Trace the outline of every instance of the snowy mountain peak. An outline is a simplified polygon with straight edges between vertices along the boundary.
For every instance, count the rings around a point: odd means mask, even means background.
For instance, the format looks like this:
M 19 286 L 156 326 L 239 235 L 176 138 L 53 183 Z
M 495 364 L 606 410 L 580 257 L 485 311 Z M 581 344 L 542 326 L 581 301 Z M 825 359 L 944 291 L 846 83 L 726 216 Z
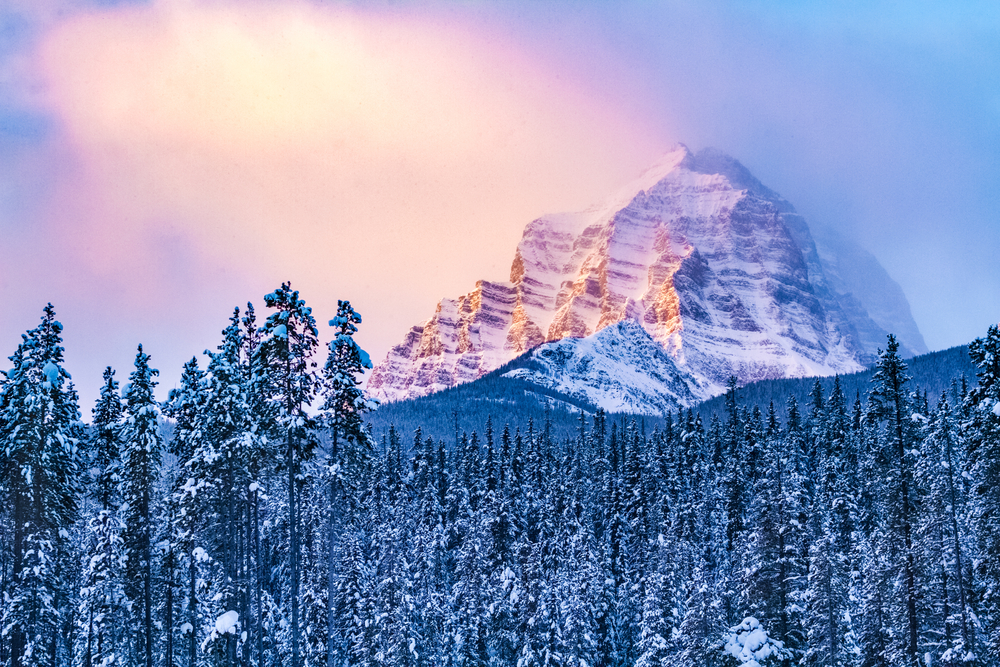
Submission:
M 424 394 L 475 379 L 539 345 L 558 343 L 560 357 L 603 359 L 624 378 L 630 373 L 620 362 L 611 363 L 607 348 L 587 339 L 617 323 L 634 322 L 615 328 L 617 339 L 644 334 L 666 355 L 685 381 L 663 394 L 682 406 L 720 391 L 731 374 L 746 382 L 766 378 L 831 374 L 859 370 L 875 351 L 870 344 L 882 331 L 856 299 L 835 289 L 847 283 L 828 273 L 807 225 L 788 202 L 764 186 L 739 162 L 711 148 L 696 154 L 679 144 L 637 179 L 602 202 L 581 212 L 546 215 L 529 223 L 517 247 L 508 282 L 479 281 L 468 295 L 441 301 L 434 316 L 414 327 L 374 370 L 367 389 L 381 400 L 395 400 Z M 551 383 L 572 385 L 584 366 L 570 364 Z M 666 366 L 661 359 L 649 367 L 662 375 Z M 601 380 L 601 390 L 612 396 L 611 383 Z M 898 318 L 902 309 L 883 309 Z M 644 411 L 632 400 L 628 409 Z

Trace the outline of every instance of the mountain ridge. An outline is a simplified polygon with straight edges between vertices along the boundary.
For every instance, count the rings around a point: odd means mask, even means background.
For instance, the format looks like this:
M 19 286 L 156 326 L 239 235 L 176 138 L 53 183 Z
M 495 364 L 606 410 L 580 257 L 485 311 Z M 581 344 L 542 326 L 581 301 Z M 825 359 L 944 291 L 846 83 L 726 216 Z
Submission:
M 558 437 L 573 437 L 582 414 L 592 415 L 602 407 L 586 400 L 536 384 L 530 374 L 513 373 L 519 369 L 543 370 L 531 353 L 527 353 L 510 361 L 476 381 L 460 385 L 432 394 L 381 405 L 366 417 L 376 438 L 380 441 L 391 425 L 406 438 L 419 425 L 426 435 L 452 442 L 455 432 L 477 430 L 489 416 L 498 432 L 506 423 L 513 429 L 526 430 L 530 419 L 538 429 L 547 420 L 552 422 Z M 740 385 L 737 390 L 737 403 L 766 412 L 772 402 L 781 420 L 787 417 L 787 396 L 794 396 L 801 410 L 807 409 L 810 394 L 818 380 L 825 397 L 831 393 L 836 380 L 850 404 L 857 398 L 866 402 L 874 370 L 870 367 L 855 373 L 831 377 L 771 379 Z M 951 379 L 964 377 L 971 388 L 977 384 L 976 368 L 969 357 L 967 344 L 906 358 L 911 389 L 926 392 L 932 405 L 946 391 L 952 404 Z M 708 425 L 712 415 L 723 413 L 725 397 L 719 395 L 689 406 Z M 664 413 L 653 410 L 642 410 L 635 412 L 608 412 L 612 415 L 626 415 L 649 420 L 648 427 L 653 428 Z
M 719 393 L 730 374 L 746 382 L 764 378 L 824 375 L 858 370 L 874 359 L 874 340 L 884 340 L 884 329 L 868 315 L 863 302 L 847 293 L 842 274 L 829 272 L 806 223 L 790 203 L 762 184 L 739 161 L 711 148 L 695 154 L 680 144 L 633 182 L 604 201 L 581 212 L 546 215 L 529 222 L 514 254 L 509 281 L 477 281 L 474 291 L 455 299 L 441 299 L 432 318 L 414 327 L 374 370 L 368 385 L 369 395 L 388 401 L 430 393 L 479 378 L 527 351 L 566 340 L 583 340 L 621 321 L 635 321 L 687 377 L 692 395 L 682 397 L 688 403 Z

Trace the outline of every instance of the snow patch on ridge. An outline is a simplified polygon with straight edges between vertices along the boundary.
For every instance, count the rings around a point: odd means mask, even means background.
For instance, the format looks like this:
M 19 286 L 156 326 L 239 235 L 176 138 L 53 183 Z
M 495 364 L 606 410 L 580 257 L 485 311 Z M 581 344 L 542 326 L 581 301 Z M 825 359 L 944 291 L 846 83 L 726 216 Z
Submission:
M 521 379 L 580 399 L 611 412 L 626 412 L 657 415 L 709 397 L 711 389 L 682 373 L 663 347 L 654 341 L 638 322 L 625 320 L 602 330 L 593 336 L 582 339 L 566 339 L 542 345 L 530 353 L 531 363 L 503 374 L 505 377 Z

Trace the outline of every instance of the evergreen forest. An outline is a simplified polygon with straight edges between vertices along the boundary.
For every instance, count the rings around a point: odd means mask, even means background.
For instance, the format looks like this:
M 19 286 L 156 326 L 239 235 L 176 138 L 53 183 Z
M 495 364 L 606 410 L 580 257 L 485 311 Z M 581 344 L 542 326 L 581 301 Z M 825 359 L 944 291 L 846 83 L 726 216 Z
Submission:
M 155 399 L 158 371 L 141 345 L 126 376 L 108 368 L 87 425 L 64 360 L 63 329 L 51 304 L 14 351 L 0 381 L 0 666 L 105 667 L 721 667 L 732 666 L 919 667 L 1000 665 L 1000 330 L 995 326 L 967 347 L 976 378 L 956 377 L 938 394 L 914 382 L 890 335 L 863 391 L 845 391 L 838 377 L 760 404 L 744 401 L 737 377 L 713 410 L 685 409 L 651 420 L 584 409 L 572 413 L 573 429 L 554 428 L 550 410 L 531 412 L 523 425 L 493 419 L 437 437 L 391 424 L 377 435 L 365 422 L 375 407 L 361 394 L 361 377 L 372 362 L 353 339 L 362 319 L 346 300 L 339 303 L 330 344 L 322 347 L 315 317 L 297 291 L 285 284 L 264 298 L 267 313 L 235 308 L 215 351 L 185 363 L 179 385 L 162 404 Z

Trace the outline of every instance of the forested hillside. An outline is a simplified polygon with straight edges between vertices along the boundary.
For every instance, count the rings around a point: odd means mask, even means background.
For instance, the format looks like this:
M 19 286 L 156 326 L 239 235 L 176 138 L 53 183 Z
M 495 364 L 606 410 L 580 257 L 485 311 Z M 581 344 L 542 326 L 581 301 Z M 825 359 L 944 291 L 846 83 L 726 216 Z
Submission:
M 554 435 L 559 439 L 576 434 L 581 411 L 593 416 L 598 409 L 584 401 L 519 378 L 504 377 L 504 373 L 531 361 L 528 355 L 523 355 L 473 382 L 461 384 L 429 395 L 397 402 L 388 402 L 378 406 L 365 418 L 377 440 L 387 435 L 390 427 L 401 433 L 411 434 L 419 426 L 425 435 L 455 443 L 456 432 L 481 430 L 488 419 L 515 428 L 526 429 L 530 420 L 539 423 L 547 420 Z
M 566 395 L 521 378 L 503 377 L 510 371 L 531 366 L 534 362 L 530 354 L 525 354 L 473 382 L 463 384 L 422 397 L 380 405 L 366 418 L 377 440 L 387 434 L 391 425 L 400 433 L 410 433 L 419 426 L 424 434 L 454 442 L 456 431 L 480 429 L 487 419 L 525 429 L 530 418 L 537 423 L 548 420 L 557 438 L 567 437 L 578 431 L 579 412 L 584 410 L 592 419 L 598 408 L 576 397 Z M 789 398 L 793 396 L 799 404 L 808 403 L 818 381 L 824 394 L 829 394 L 837 381 L 850 403 L 857 398 L 866 399 L 874 371 L 870 369 L 836 377 L 772 379 L 741 385 L 737 393 L 741 405 L 760 408 L 764 412 L 772 402 L 780 418 L 786 419 Z M 925 354 L 906 360 L 913 390 L 919 390 L 935 401 L 946 389 L 953 404 L 956 400 L 963 384 L 976 383 L 976 368 L 969 357 L 967 345 Z M 707 423 L 714 413 L 724 411 L 726 396 L 719 396 L 698 404 L 694 409 Z M 663 426 L 663 419 L 652 416 L 636 418 L 649 429 Z
M 740 387 L 739 394 L 741 404 L 758 407 L 763 411 L 773 402 L 782 418 L 787 416 L 787 402 L 792 395 L 801 404 L 808 402 L 818 381 L 823 392 L 828 395 L 832 390 L 835 382 L 839 382 L 842 391 L 851 403 L 857 398 L 865 400 L 871 388 L 874 367 L 861 372 L 832 377 L 808 378 L 789 378 L 758 381 Z M 927 394 L 930 403 L 946 392 L 951 402 L 956 402 L 963 385 L 976 384 L 977 368 L 969 357 L 968 346 L 958 346 L 944 350 L 920 355 L 906 360 L 908 375 L 912 378 L 911 390 Z M 705 419 L 709 419 L 711 415 L 724 409 L 725 397 L 719 396 L 703 402 L 695 410 Z
M 1000 334 L 996 326 L 967 349 L 979 379 L 930 396 L 914 381 L 891 336 L 863 393 L 815 383 L 806 401 L 786 396 L 762 409 L 731 388 L 711 417 L 688 409 L 655 424 L 619 415 L 577 413 L 558 430 L 544 407 L 509 403 L 510 418 L 463 419 L 443 438 L 391 427 L 378 438 L 362 425 L 369 407 L 357 385 L 370 360 L 352 339 L 362 318 L 340 301 L 331 344 L 321 352 L 314 314 L 287 284 L 266 298 L 267 316 L 259 323 L 252 307 L 236 311 L 204 368 L 193 358 L 166 404 L 152 399 L 157 373 L 141 345 L 123 388 L 110 368 L 89 426 L 83 426 L 75 389 L 63 366 L 62 327 L 49 305 L 38 327 L 27 332 L 0 380 L 0 593 L 3 599 L 0 665 L 315 666 L 319 665 L 644 667 L 759 664 L 848 666 L 993 665 L 1000 652 Z

